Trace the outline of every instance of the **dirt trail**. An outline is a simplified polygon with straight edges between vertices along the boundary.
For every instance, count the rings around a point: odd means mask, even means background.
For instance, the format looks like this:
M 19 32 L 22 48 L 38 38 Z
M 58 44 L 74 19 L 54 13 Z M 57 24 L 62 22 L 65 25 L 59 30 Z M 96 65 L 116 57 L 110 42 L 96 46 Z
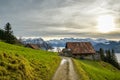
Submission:
M 53 79 L 51 80 L 79 80 L 77 74 L 74 69 L 73 63 L 71 59 L 72 58 L 63 57 L 63 58 L 60 65 L 57 70 L 55 74 L 54 75 Z

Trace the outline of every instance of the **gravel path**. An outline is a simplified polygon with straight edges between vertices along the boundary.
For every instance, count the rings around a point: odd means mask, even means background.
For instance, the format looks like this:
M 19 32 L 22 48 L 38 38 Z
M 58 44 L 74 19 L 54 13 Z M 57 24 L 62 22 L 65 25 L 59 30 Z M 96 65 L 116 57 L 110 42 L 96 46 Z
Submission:
M 77 74 L 74 69 L 73 63 L 71 59 L 72 58 L 63 57 L 59 67 L 58 68 L 55 74 L 54 75 L 54 76 L 52 80 L 79 80 Z

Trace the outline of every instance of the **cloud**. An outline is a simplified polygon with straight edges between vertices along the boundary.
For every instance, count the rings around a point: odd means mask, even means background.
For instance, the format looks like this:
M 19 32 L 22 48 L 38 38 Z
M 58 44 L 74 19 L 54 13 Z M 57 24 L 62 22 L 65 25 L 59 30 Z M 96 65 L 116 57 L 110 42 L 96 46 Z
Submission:
M 120 25 L 119 21 L 120 13 L 120 0 L 77 0 L 1 0 L 0 3 L 0 27 L 2 28 L 5 24 L 6 22 L 10 22 L 12 25 L 14 32 L 15 35 L 18 36 L 29 36 L 27 37 L 35 36 L 39 36 L 44 37 L 49 36 L 53 36 L 68 37 L 66 36 L 73 37 L 99 37 L 116 38 L 120 38 L 118 35 L 119 35 L 118 31 L 120 30 Z M 99 15 L 103 15 L 104 14 L 110 14 L 115 16 L 117 20 L 116 25 L 117 28 L 116 33 L 103 34 L 97 33 L 96 27 L 95 27 L 97 24 L 96 19 Z

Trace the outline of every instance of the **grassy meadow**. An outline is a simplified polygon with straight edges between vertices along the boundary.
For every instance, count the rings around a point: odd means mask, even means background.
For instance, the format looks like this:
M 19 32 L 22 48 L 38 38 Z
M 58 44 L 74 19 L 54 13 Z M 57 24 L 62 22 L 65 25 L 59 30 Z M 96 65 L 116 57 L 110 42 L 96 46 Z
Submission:
M 61 59 L 57 55 L 57 53 L 50 52 L 41 50 L 35 50 L 28 48 L 17 46 L 9 44 L 2 42 L 0 42 L 0 80 L 51 80 L 52 77 L 54 73 L 59 65 Z
M 116 68 L 109 64 L 101 61 L 97 61 L 83 60 L 79 60 L 75 59 L 73 60 L 76 68 L 76 70 L 78 73 L 81 79 L 82 80 L 120 80 L 120 70 L 116 69 Z

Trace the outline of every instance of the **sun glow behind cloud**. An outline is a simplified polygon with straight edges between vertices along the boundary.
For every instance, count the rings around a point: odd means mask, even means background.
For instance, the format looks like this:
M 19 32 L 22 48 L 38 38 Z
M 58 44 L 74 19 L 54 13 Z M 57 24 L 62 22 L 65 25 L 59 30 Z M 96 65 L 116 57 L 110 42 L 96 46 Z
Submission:
M 99 15 L 97 22 L 98 20 L 97 29 L 98 31 L 102 33 L 107 33 L 111 32 L 115 30 L 115 20 L 113 16 L 111 15 L 101 15 L 100 17 Z

